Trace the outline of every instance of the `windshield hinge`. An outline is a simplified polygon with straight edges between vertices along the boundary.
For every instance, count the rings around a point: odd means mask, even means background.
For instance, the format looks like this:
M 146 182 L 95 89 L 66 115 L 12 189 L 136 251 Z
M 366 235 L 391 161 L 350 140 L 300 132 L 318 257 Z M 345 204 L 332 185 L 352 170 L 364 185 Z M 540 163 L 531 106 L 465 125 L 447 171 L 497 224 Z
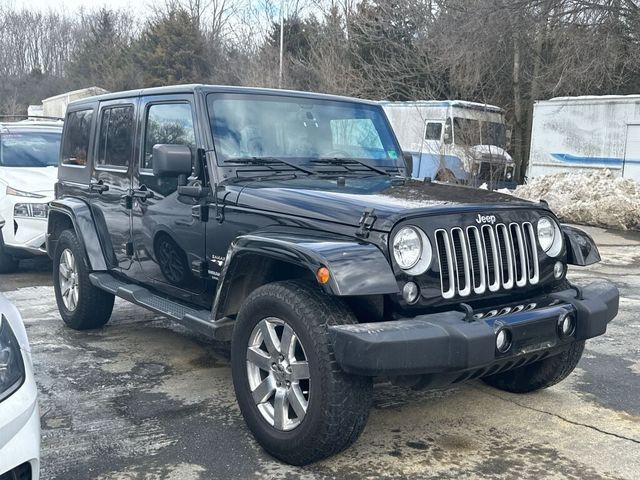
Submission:
M 375 208 L 368 208 L 364 210 L 364 211 L 359 221 L 359 226 L 356 232 L 356 236 L 364 238 L 368 237 L 370 232 L 377 217 L 375 215 Z

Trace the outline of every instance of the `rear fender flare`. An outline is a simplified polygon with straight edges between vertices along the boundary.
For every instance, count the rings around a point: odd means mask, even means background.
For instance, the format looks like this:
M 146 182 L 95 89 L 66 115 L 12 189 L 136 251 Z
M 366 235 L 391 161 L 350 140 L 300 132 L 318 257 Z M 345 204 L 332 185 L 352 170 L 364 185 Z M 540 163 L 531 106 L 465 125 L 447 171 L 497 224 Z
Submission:
M 70 221 L 77 236 L 84 250 L 89 268 L 93 271 L 103 271 L 108 269 L 106 260 L 103 252 L 93 216 L 90 208 L 88 204 L 82 200 L 70 198 L 66 198 L 52 201 L 49 206 L 49 217 L 47 231 L 47 251 L 49 256 L 53 258 L 53 250 L 57 241 L 56 234 L 56 221 L 60 219 L 60 215 L 66 216 Z

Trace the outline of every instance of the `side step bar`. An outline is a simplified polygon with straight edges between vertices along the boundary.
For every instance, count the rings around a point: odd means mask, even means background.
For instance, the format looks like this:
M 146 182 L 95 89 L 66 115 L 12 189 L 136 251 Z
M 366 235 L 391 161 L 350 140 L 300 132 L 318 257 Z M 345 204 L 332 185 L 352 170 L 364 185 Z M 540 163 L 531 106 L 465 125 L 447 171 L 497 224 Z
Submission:
M 89 275 L 91 283 L 98 288 L 130 302 L 166 316 L 189 328 L 211 339 L 223 341 L 230 341 L 233 328 L 233 320 L 226 317 L 216 321 L 211 320 L 211 311 L 203 309 L 196 309 L 178 302 L 166 298 L 156 294 L 144 287 L 119 280 L 109 273 L 105 272 L 96 272 Z

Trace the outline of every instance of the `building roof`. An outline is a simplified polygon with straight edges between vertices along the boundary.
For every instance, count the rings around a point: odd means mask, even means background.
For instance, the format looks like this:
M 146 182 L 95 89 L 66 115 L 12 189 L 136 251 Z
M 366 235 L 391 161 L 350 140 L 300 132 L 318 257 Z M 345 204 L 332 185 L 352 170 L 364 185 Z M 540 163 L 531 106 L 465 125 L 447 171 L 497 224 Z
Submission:
M 99 95 L 109 92 L 101 87 L 94 86 L 72 91 L 67 92 L 47 98 L 42 100 L 43 103 L 57 100 L 66 98 L 80 94 Z

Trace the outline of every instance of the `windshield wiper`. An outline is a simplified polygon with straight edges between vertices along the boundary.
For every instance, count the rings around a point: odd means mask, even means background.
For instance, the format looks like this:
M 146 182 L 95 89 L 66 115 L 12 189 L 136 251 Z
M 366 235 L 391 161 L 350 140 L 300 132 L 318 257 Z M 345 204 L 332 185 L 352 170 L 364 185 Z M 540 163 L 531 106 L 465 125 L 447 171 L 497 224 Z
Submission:
M 224 161 L 227 163 L 236 163 L 256 165 L 264 165 L 268 166 L 281 164 L 282 165 L 286 165 L 310 175 L 315 175 L 318 173 L 314 171 L 301 166 L 293 162 L 279 158 L 273 157 L 263 157 L 254 156 L 250 157 L 232 158 Z
M 324 164 L 333 165 L 339 165 L 343 166 L 351 164 L 351 165 L 358 164 L 363 166 L 371 170 L 384 175 L 391 175 L 385 170 L 371 165 L 364 161 L 354 158 L 342 158 L 335 157 L 331 158 L 322 158 L 311 160 L 312 163 Z

